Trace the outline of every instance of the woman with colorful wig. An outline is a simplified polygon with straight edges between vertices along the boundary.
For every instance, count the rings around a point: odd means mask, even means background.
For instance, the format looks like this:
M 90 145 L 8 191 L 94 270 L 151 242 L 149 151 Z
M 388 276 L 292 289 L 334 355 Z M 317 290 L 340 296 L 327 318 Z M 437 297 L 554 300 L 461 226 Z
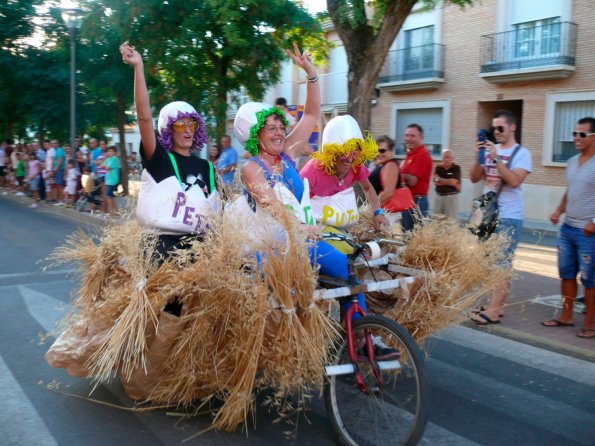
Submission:
M 159 231 L 159 240 L 156 250 L 163 256 L 168 256 L 174 249 L 187 247 L 192 237 L 200 237 L 208 227 L 207 221 L 210 214 L 217 211 L 218 205 L 214 168 L 210 162 L 191 155 L 192 149 L 199 149 L 208 143 L 203 117 L 189 104 L 181 101 L 172 102 L 163 107 L 159 113 L 157 133 L 155 132 L 141 54 L 126 43 L 119 46 L 124 62 L 134 67 L 134 91 L 137 119 L 141 136 L 140 152 L 143 168 L 137 210 L 137 218 L 145 226 Z
M 365 165 L 376 158 L 378 151 L 377 143 L 369 134 L 364 138 L 357 122 L 349 114 L 332 118 L 324 128 L 321 147 L 306 164 L 300 172 L 301 179 L 309 179 L 311 201 L 313 214 L 317 221 L 323 225 L 345 230 L 357 222 L 359 218 L 356 195 L 353 188 L 354 183 L 360 184 L 370 205 L 374 210 L 375 225 L 377 229 L 388 229 L 389 223 L 381 207 L 377 194 L 369 180 L 370 172 Z
M 316 71 L 308 52 L 301 53 L 295 44 L 294 53 L 288 52 L 293 62 L 304 70 L 307 76 L 307 87 L 304 114 L 292 132 L 286 135 L 288 123 L 282 110 L 265 104 L 252 102 L 243 105 L 238 109 L 234 123 L 234 130 L 237 138 L 252 155 L 241 171 L 241 178 L 251 201 L 257 206 L 274 211 L 280 208 L 290 209 L 295 217 L 304 224 L 311 240 L 319 238 L 322 227 L 314 225 L 314 221 L 307 211 L 309 199 L 308 181 L 302 180 L 291 157 L 296 155 L 302 143 L 308 140 L 320 116 L 320 91 Z M 320 274 L 348 280 L 348 265 L 347 256 L 322 239 L 309 245 L 311 263 L 318 266 Z M 399 355 L 397 351 L 384 345 L 380 338 L 374 338 L 377 359 L 387 359 Z M 360 306 L 366 312 L 364 297 L 361 292 L 358 296 Z M 372 158 L 376 155 L 374 151 Z

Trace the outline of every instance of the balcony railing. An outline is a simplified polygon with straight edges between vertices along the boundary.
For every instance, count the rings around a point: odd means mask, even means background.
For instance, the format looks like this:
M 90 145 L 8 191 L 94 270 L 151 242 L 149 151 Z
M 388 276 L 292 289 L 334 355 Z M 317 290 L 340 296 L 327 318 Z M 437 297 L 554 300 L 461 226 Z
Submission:
M 444 79 L 444 45 L 438 44 L 428 44 L 419 46 L 390 51 L 388 53 L 378 81 L 379 84 L 386 84 L 402 82 L 420 81 L 423 79 Z
M 559 22 L 527 28 L 520 28 L 516 30 L 481 36 L 481 74 L 513 70 L 534 69 L 556 66 L 574 66 L 575 62 L 577 38 L 577 24 L 569 22 Z

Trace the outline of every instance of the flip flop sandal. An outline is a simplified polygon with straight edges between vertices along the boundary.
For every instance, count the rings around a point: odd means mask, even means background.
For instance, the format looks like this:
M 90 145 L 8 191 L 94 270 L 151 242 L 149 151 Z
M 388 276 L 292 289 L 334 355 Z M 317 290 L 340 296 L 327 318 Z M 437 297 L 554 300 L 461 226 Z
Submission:
M 494 320 L 490 318 L 490 317 L 483 313 L 478 313 L 475 315 L 483 320 L 479 320 L 472 317 L 471 320 L 476 323 L 476 324 L 481 325 L 500 324 L 500 320 Z
M 471 309 L 470 312 L 472 314 L 479 314 L 483 312 L 488 308 L 484 306 L 479 306 Z M 504 317 L 504 314 L 502 312 L 499 316 L 500 318 Z
M 583 328 L 582 329 L 581 328 L 577 334 L 579 338 L 587 339 L 591 339 L 595 338 L 595 329 Z
M 571 327 L 575 325 L 574 323 L 566 323 L 561 321 L 557 319 L 553 319 L 546 321 L 542 321 L 541 324 L 542 325 L 546 327 Z

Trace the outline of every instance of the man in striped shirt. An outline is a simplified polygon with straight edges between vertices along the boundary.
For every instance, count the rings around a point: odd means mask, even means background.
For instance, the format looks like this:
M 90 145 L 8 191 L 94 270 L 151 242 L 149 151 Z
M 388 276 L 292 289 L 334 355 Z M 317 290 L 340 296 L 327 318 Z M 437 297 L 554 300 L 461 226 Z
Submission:
M 577 295 L 577 284 L 576 277 L 579 272 L 581 281 L 585 289 L 585 300 L 586 312 L 583 326 L 576 335 L 582 338 L 595 339 L 595 169 L 595 118 L 587 117 L 579 120 L 573 134 L 576 149 L 579 153 L 568 160 L 566 171 L 567 189 L 558 207 L 550 217 L 552 224 L 558 224 L 561 214 L 566 213 L 566 217 L 560 231 L 558 239 L 558 264 L 561 281 L 561 292 L 563 300 L 563 309 L 559 318 L 541 322 L 546 327 L 573 326 L 573 305 Z

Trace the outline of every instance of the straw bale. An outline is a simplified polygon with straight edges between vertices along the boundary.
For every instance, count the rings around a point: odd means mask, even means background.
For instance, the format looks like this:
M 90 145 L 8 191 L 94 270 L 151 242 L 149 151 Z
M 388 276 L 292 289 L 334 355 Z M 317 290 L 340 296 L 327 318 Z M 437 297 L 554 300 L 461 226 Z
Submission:
M 322 390 L 327 341 L 339 335 L 337 328 L 321 307 L 312 302 L 317 276 L 310 266 L 305 237 L 296 221 L 288 213 L 276 217 L 282 222 L 287 236 L 284 245 L 264 246 L 258 257 L 243 249 L 249 229 L 228 218 L 214 218 L 208 235 L 187 249 L 181 250 L 158 266 L 154 259 L 155 234 L 144 232 L 133 219 L 109 228 L 96 238 L 79 233 L 56 252 L 54 257 L 63 261 L 77 260 L 82 275 L 80 292 L 73 302 L 79 317 L 108 327 L 103 338 L 85 353 L 85 366 L 96 383 L 106 382 L 117 372 L 129 396 L 159 404 L 172 404 L 191 410 L 197 398 L 203 398 L 203 405 L 220 399 L 223 403 L 216 411 L 212 426 L 219 429 L 232 430 L 247 422 L 248 416 L 254 412 L 255 390 L 272 387 L 278 399 Z M 162 313 L 164 303 L 176 299 L 184 304 L 180 318 Z

